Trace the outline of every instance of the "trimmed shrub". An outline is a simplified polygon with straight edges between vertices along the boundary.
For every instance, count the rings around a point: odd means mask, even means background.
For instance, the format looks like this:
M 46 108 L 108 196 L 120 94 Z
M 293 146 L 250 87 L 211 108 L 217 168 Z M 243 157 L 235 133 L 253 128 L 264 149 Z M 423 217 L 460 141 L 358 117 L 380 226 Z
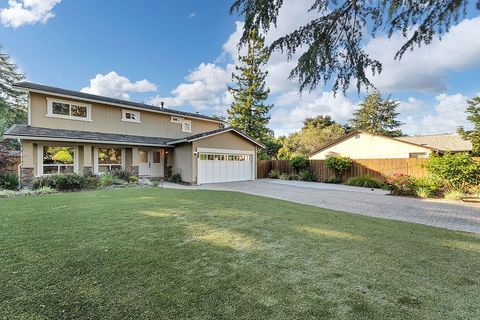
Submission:
M 272 170 L 267 174 L 268 178 L 277 179 L 278 179 L 281 174 L 280 171 L 276 170 Z
M 387 179 L 387 183 L 392 194 L 397 195 L 412 196 L 416 196 L 416 182 L 414 178 L 408 175 L 402 174 L 395 174 Z
M 351 167 L 352 163 L 351 159 L 347 157 L 337 156 L 332 156 L 327 159 L 325 163 L 326 167 L 334 170 L 336 179 L 337 181 L 341 181 L 342 180 L 342 176 L 345 170 Z
M 84 181 L 83 177 L 77 174 L 55 174 L 57 175 L 52 175 L 53 182 L 53 186 L 49 186 L 61 191 L 76 191 L 80 190 L 84 188 Z
M 298 173 L 309 168 L 309 160 L 301 156 L 296 156 L 289 160 L 288 164 L 292 169 L 294 173 Z
M 480 183 L 480 164 L 469 155 L 465 153 L 460 153 L 452 154 L 448 153 L 442 156 L 433 155 L 425 162 L 424 166 L 429 173 L 433 176 L 441 179 L 445 181 L 449 189 L 459 190 L 463 192 L 467 192 L 470 186 Z
M 19 186 L 19 180 L 17 174 L 8 172 L 4 174 L 0 175 L 0 189 L 14 190 L 18 190 Z
M 346 185 L 353 186 L 361 187 L 374 188 L 382 188 L 384 184 L 385 183 L 381 180 L 377 178 L 373 177 L 369 175 L 364 175 L 362 176 L 349 178 L 346 183 Z
M 182 179 L 181 173 L 177 172 L 173 174 L 172 175 L 169 179 L 169 182 L 175 183 L 179 183 L 183 180 Z
M 315 176 L 313 172 L 309 170 L 304 170 L 300 172 L 298 176 L 298 180 L 305 181 L 313 181 L 315 180 Z

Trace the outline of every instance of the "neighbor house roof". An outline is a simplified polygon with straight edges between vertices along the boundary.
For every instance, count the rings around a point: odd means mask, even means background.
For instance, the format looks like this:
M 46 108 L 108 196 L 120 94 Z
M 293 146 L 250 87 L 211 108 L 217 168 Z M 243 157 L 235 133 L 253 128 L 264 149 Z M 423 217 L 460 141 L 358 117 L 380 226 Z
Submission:
M 342 136 L 337 139 L 330 142 L 313 151 L 309 154 L 311 156 L 318 153 L 346 140 L 359 134 L 368 134 L 374 136 L 382 137 L 386 139 L 394 140 L 398 142 L 405 143 L 412 145 L 418 146 L 435 151 L 441 151 L 437 149 L 429 146 L 423 145 L 418 145 L 418 144 L 406 141 L 398 140 L 397 138 L 393 138 L 381 135 L 378 135 L 360 131 L 353 131 L 349 133 Z
M 449 151 L 459 152 L 460 151 L 472 151 L 472 145 L 470 141 L 463 139 L 460 135 L 456 134 L 437 134 L 435 135 L 411 136 L 399 137 L 395 139 L 399 140 L 412 143 L 423 146 L 427 146 L 432 148 L 446 152 Z
M 14 125 L 5 132 L 4 137 L 12 139 L 48 140 L 58 141 L 75 142 L 105 143 L 125 145 L 136 145 L 147 146 L 168 147 L 167 143 L 173 139 L 154 137 L 150 137 L 129 135 L 115 134 L 99 132 L 94 132 L 71 130 L 44 128 L 22 125 Z
M 192 113 L 159 107 L 151 105 L 118 99 L 96 95 L 70 90 L 34 83 L 28 82 L 19 82 L 14 85 L 15 88 L 25 90 L 30 92 L 34 92 L 54 95 L 56 96 L 79 99 L 85 101 L 94 102 L 123 107 L 127 107 L 135 109 L 139 109 L 172 115 L 178 115 L 192 118 L 196 118 L 221 123 L 226 123 L 225 121 L 215 118 L 196 113 Z
M 234 132 L 239 135 L 255 144 L 261 148 L 265 148 L 265 145 L 251 137 L 245 133 L 235 128 L 231 127 L 226 127 L 228 128 L 223 128 L 205 132 L 180 139 L 168 142 L 169 145 L 172 145 L 180 143 L 190 142 L 210 137 L 216 135 L 228 132 Z

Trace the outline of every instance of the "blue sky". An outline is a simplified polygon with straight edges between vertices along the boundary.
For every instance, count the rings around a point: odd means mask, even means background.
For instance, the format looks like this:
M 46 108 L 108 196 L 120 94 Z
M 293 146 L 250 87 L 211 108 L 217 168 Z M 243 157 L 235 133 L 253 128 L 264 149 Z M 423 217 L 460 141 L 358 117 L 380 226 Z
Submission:
M 232 99 L 226 91 L 237 57 L 236 44 L 241 31 L 241 18 L 227 14 L 230 1 L 211 0 L 197 1 L 179 0 L 175 1 L 47 0 L 0 0 L 0 42 L 27 75 L 28 80 L 60 87 L 156 104 L 164 100 L 169 107 L 208 114 L 224 114 Z M 480 11 L 473 12 L 450 31 L 441 42 L 435 40 L 432 45 L 407 54 L 401 62 L 396 62 L 391 58 L 404 39 L 396 35 L 389 40 L 381 36 L 366 41 L 367 51 L 384 63 L 384 73 L 373 81 L 384 94 L 400 100 L 400 110 L 405 132 L 412 134 L 452 132 L 460 125 L 466 125 L 464 110 L 466 98 L 480 94 Z M 277 134 L 286 134 L 298 129 L 306 116 L 329 114 L 340 122 L 346 122 L 364 95 L 353 92 L 335 96 L 327 86 L 299 96 L 296 82 L 285 79 L 296 61 L 288 61 L 280 54 L 275 54 L 265 68 L 270 72 L 266 82 L 272 90 L 270 101 L 275 104 L 272 114 L 271 126 Z M 286 0 L 280 15 L 278 28 L 266 35 L 267 43 L 305 23 L 313 16 L 305 11 L 313 0 Z

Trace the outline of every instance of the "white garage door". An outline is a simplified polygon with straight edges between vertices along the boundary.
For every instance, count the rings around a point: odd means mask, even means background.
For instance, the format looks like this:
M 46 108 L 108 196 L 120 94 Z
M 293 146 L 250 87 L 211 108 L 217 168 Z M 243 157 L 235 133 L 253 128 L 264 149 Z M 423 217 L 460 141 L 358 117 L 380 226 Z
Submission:
M 254 180 L 254 155 L 246 152 L 231 153 L 209 152 L 204 151 L 198 153 L 198 172 L 197 174 L 198 184 L 235 181 Z

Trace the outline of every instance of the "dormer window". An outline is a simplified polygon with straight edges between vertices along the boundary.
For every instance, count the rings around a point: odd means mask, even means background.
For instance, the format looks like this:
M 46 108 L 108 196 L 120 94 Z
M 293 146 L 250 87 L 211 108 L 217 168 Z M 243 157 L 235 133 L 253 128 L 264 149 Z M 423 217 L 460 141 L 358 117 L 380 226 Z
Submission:
M 130 110 L 122 109 L 122 121 L 129 122 L 140 123 L 140 112 L 138 111 L 134 111 Z
M 47 98 L 47 112 L 46 116 L 49 117 L 60 118 L 72 120 L 91 121 L 91 105 L 87 104 L 58 99 L 51 98 Z

